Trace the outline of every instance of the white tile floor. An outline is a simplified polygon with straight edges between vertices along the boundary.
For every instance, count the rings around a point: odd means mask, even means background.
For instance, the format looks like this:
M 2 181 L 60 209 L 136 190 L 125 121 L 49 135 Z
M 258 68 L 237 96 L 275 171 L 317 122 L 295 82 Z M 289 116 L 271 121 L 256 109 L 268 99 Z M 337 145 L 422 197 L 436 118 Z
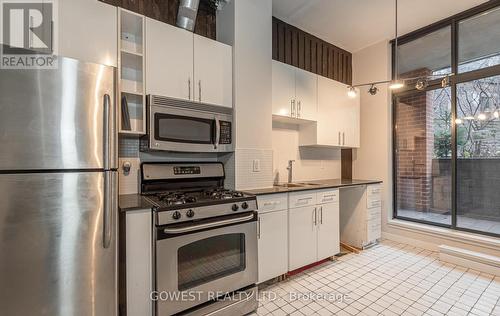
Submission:
M 500 278 L 439 261 L 436 253 L 408 245 L 385 241 L 379 245 L 359 254 L 351 254 L 341 257 L 336 262 L 328 262 L 294 276 L 283 282 L 275 283 L 265 287 L 260 287 L 260 307 L 254 315 L 425 315 L 500 315 Z M 342 301 L 342 295 L 348 295 Z

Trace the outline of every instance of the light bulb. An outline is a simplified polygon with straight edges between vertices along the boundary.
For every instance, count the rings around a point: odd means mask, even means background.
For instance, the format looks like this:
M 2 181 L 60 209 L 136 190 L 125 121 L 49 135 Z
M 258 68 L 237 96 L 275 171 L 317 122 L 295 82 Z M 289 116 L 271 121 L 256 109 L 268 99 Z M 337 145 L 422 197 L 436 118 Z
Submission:
M 485 115 L 487 114 L 481 113 L 478 115 L 478 119 L 483 121 L 486 120 L 487 116 Z
M 495 111 L 493 114 L 494 117 L 498 119 L 500 116 L 499 111 Z
M 352 87 L 349 87 L 349 91 L 347 93 L 348 97 L 353 98 L 355 98 L 357 95 L 357 93 L 354 87 L 350 86 Z
M 404 81 L 396 80 L 394 82 L 393 80 L 389 86 L 390 89 L 393 90 L 400 89 L 404 87 L 405 86 Z
M 458 125 L 463 124 L 463 120 L 459 118 L 458 117 L 455 121 L 456 124 Z

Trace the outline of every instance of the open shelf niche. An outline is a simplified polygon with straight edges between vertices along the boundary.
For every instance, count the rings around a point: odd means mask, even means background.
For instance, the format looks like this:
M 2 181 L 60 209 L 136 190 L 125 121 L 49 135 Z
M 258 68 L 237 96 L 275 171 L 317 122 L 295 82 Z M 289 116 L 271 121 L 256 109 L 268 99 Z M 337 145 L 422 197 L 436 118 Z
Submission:
M 146 134 L 146 105 L 145 88 L 144 84 L 145 80 L 144 40 L 145 24 L 144 17 L 130 11 L 123 9 L 119 9 L 119 74 L 120 82 L 119 86 L 120 134 L 136 135 L 140 136 Z

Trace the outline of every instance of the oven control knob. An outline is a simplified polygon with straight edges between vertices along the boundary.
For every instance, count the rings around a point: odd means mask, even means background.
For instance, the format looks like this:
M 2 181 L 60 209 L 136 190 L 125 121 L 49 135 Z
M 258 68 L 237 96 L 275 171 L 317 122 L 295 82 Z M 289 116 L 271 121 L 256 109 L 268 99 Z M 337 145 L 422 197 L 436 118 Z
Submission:
M 177 220 L 181 218 L 181 213 L 179 211 L 175 211 L 172 216 L 173 219 Z
M 187 211 L 186 214 L 187 217 L 192 218 L 195 214 L 193 210 L 191 209 Z
M 235 204 L 232 206 L 232 210 L 234 211 L 238 211 L 239 207 L 237 204 Z
M 243 209 L 247 209 L 248 207 L 248 203 L 247 202 L 243 202 L 241 206 L 242 206 Z

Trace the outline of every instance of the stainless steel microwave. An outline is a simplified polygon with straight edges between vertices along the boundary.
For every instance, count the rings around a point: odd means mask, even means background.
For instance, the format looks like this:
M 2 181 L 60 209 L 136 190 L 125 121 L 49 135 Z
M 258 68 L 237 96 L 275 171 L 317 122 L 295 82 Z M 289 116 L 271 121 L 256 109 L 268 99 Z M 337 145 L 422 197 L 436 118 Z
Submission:
M 232 133 L 233 121 L 232 108 L 229 108 L 153 95 L 148 95 L 147 100 L 147 134 L 145 138 L 146 142 L 141 141 L 141 150 L 161 150 L 179 152 L 201 152 L 205 153 L 214 152 L 230 152 L 234 151 L 234 147 Z

